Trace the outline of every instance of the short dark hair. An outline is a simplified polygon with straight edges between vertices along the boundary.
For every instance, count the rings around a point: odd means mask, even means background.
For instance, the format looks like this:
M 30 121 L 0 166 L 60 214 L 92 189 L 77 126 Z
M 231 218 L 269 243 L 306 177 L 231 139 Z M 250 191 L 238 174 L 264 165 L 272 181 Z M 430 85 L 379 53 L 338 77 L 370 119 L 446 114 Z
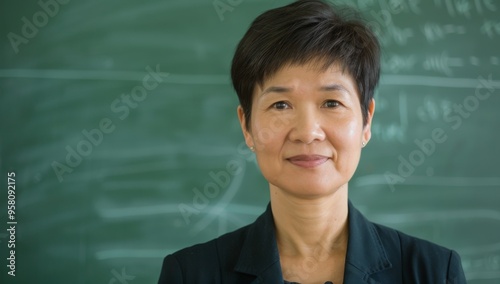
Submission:
M 319 0 L 300 0 L 286 6 L 273 9 L 265 12 L 255 19 L 238 45 L 232 63 L 231 74 L 232 82 L 244 112 L 246 123 L 245 127 L 249 129 L 251 116 L 252 98 L 256 84 L 262 85 L 266 79 L 273 75 L 286 65 L 293 64 L 305 64 L 318 59 L 325 64 L 322 68 L 326 69 L 335 63 L 339 65 L 352 76 L 357 85 L 363 118 L 363 124 L 367 124 L 368 107 L 378 83 L 380 74 L 380 47 L 375 35 L 361 19 L 355 11 L 347 7 L 336 7 Z

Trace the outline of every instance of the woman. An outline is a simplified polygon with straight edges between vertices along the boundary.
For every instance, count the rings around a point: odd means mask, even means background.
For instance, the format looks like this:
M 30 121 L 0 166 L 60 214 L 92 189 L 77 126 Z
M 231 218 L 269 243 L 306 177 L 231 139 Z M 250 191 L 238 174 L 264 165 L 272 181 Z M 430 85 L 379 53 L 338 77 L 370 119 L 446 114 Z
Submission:
M 254 21 L 238 46 L 232 64 L 232 80 L 240 102 L 237 112 L 246 143 L 255 153 L 260 169 L 269 183 L 270 203 L 265 213 L 252 224 L 208 242 L 184 249 L 166 257 L 164 261 L 159 283 L 416 283 L 466 283 L 459 257 L 456 252 L 368 221 L 348 202 L 348 184 L 359 162 L 361 150 L 371 139 L 370 129 L 375 109 L 374 91 L 379 79 L 379 48 L 376 38 L 361 21 L 343 18 L 330 6 L 318 0 L 305 0 L 265 12 Z

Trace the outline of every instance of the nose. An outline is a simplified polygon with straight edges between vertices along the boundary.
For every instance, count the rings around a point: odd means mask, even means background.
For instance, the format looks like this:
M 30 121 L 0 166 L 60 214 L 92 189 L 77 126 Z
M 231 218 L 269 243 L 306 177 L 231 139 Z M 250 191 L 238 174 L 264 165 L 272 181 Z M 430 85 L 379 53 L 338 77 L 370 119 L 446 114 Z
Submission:
M 320 116 L 319 111 L 313 107 L 305 108 L 297 112 L 293 120 L 292 119 L 293 124 L 289 134 L 289 139 L 293 142 L 298 142 L 308 144 L 312 143 L 316 141 L 323 141 L 326 136 L 325 132 L 323 131 L 323 127 Z

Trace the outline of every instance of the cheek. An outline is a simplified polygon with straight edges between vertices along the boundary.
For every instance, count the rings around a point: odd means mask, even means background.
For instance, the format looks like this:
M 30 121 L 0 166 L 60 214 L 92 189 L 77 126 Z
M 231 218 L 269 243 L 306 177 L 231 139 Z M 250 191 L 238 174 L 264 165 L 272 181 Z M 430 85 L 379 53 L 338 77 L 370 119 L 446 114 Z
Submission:
M 273 146 L 279 146 L 278 144 L 283 141 L 284 135 L 286 131 L 286 126 L 290 123 L 285 117 L 271 116 L 267 116 L 261 115 L 252 120 L 253 125 L 252 129 L 253 137 L 257 146 L 260 146 L 260 150 L 263 150 L 267 148 L 273 148 Z
M 348 124 L 347 124 L 345 132 L 347 137 L 349 137 L 349 139 L 360 141 L 362 134 L 362 124 L 358 121 L 352 121 Z
M 357 120 L 351 120 L 344 123 L 339 123 L 330 127 L 329 136 L 331 137 L 330 142 L 337 148 L 347 148 L 356 147 L 361 144 L 362 130 L 362 126 Z

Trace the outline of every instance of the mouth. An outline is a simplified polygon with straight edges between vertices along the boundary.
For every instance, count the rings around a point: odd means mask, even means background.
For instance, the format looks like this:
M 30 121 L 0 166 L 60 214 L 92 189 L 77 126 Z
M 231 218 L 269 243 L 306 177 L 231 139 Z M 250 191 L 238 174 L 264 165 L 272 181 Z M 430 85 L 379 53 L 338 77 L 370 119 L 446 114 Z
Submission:
M 320 155 L 298 155 L 285 159 L 287 160 L 294 165 L 305 168 L 314 168 L 319 166 L 328 161 L 329 157 Z

